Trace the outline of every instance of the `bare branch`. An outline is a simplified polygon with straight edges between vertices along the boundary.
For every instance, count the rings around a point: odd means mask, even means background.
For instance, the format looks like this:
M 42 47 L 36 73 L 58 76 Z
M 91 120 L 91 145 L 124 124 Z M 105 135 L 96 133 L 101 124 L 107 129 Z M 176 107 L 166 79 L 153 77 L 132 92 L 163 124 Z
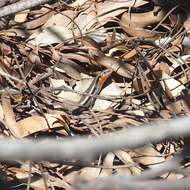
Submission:
M 179 155 L 177 155 L 170 160 L 164 162 L 160 164 L 157 164 L 152 168 L 148 170 L 146 170 L 140 174 L 135 176 L 131 177 L 132 180 L 142 181 L 143 180 L 153 179 L 166 173 L 170 171 L 174 171 L 180 167 L 180 162 L 184 159 Z
M 134 148 L 142 146 L 150 142 L 158 142 L 170 137 L 186 136 L 190 134 L 190 118 L 181 118 L 171 121 L 166 121 L 154 124 L 155 125 L 149 125 L 142 127 L 132 127 L 128 129 L 122 130 L 118 132 L 107 134 L 109 135 L 103 135 L 97 138 L 73 138 L 61 141 L 51 140 L 39 142 L 36 142 L 24 140 L 14 140 L 4 139 L 0 140 L 0 148 L 1 152 L 0 156 L 0 160 L 23 160 L 51 160 L 58 161 L 66 159 L 79 159 L 85 161 L 91 160 L 98 154 L 116 150 L 122 148 Z
M 16 2 L 17 1 L 19 0 L 0 0 L 0 7 L 1 7 L 7 4 L 11 4 Z
M 138 189 L 145 190 L 153 190 L 151 189 L 158 190 L 162 189 L 167 190 L 176 190 L 190 188 L 190 177 L 179 180 L 144 180 L 146 181 L 131 180 L 130 178 L 121 176 L 109 176 L 111 177 L 104 178 L 100 178 L 91 182 L 81 185 L 83 184 L 79 182 L 76 186 L 71 189 L 74 190 L 119 190 L 123 189 L 130 190 L 140 190 Z
M 6 16 L 16 13 L 20 11 L 22 11 L 29 8 L 33 8 L 33 7 L 41 5 L 51 1 L 53 0 L 21 0 L 21 1 L 8 5 L 4 7 L 0 8 L 0 17 Z

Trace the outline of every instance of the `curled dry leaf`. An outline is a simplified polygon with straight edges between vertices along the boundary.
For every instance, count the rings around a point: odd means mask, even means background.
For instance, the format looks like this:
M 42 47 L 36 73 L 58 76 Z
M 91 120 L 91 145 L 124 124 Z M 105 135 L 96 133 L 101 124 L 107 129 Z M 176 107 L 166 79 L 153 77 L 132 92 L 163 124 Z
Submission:
M 112 167 L 113 165 L 114 160 L 115 156 L 113 153 L 108 153 L 105 158 L 103 164 L 104 167 Z M 101 171 L 100 175 L 99 176 L 103 177 L 110 176 L 112 174 L 113 170 L 114 169 L 103 168 Z
M 157 35 L 156 33 L 152 32 L 145 31 L 145 27 L 152 25 L 157 23 L 163 19 L 166 13 L 165 12 L 163 9 L 159 10 L 161 8 L 155 6 L 153 10 L 149 12 L 143 13 L 124 13 L 121 18 L 121 26 L 124 30 L 126 32 L 130 35 L 133 36 L 151 38 L 156 37 Z
M 28 34 L 25 34 L 27 33 L 22 30 L 18 28 L 10 28 L 12 29 L 2 30 L 1 33 L 3 34 L 10 37 L 28 37 Z
M 125 151 L 121 150 L 114 152 L 117 157 L 124 163 L 127 165 L 128 164 L 135 163 L 131 157 L 130 154 Z M 138 174 L 142 173 L 141 172 L 139 168 L 135 167 L 131 166 L 133 167 L 130 167 L 129 169 L 133 175 Z
M 74 17 L 74 13 L 72 10 L 64 11 L 61 13 L 54 15 L 53 16 L 54 12 L 52 11 L 50 12 L 46 10 L 47 14 L 45 12 L 44 16 L 40 17 L 39 19 L 44 21 L 45 22 L 49 17 L 49 20 L 44 24 L 42 28 L 42 33 L 41 31 L 37 31 L 31 35 L 29 39 L 30 43 L 37 45 L 48 45 L 61 42 L 65 40 L 69 39 L 73 37 L 72 28 L 73 30 L 72 23 L 73 25 L 72 21 Z M 38 23 L 38 20 L 32 22 L 37 22 L 35 23 L 30 23 L 28 24 L 29 26 L 28 27 L 36 27 Z M 31 26 L 29 24 L 33 25 Z
M 138 52 L 134 49 L 131 50 L 123 54 L 122 57 L 126 60 L 132 59 L 137 53 Z
M 21 138 L 24 131 L 22 131 L 22 130 L 18 128 L 15 118 L 15 115 L 12 108 L 11 104 L 10 97 L 7 93 L 3 93 L 1 97 L 3 113 L 4 113 L 4 119 L 6 127 L 9 129 L 13 136 L 17 138 Z
M 33 64 L 40 64 L 41 63 L 41 59 L 40 58 L 37 50 L 36 50 L 29 52 L 28 57 L 29 61 Z
M 134 161 L 138 163 L 142 164 L 146 166 L 153 167 L 155 163 L 155 167 L 158 163 L 159 164 L 165 161 L 164 155 L 163 157 L 157 150 L 156 152 L 155 148 L 151 145 L 147 145 L 141 148 L 135 149 L 133 149 L 135 150 L 130 153 L 130 154 Z
M 158 81 L 161 85 L 161 86 L 157 85 L 156 87 L 155 82 L 155 80 L 151 80 L 151 77 L 150 73 L 146 74 L 146 77 L 141 76 L 140 78 L 135 78 L 133 82 L 133 86 L 136 91 L 140 93 L 145 93 L 150 92 L 152 88 L 154 88 L 154 92 L 157 88 L 157 92 L 162 87 L 162 90 L 164 90 L 168 97 L 171 98 L 175 98 L 180 95 L 183 89 L 185 89 L 185 86 L 178 81 L 171 77 L 162 70 L 154 70 L 154 74 L 156 75 Z M 167 72 L 169 72 L 168 70 Z
M 25 23 L 24 25 L 26 28 L 26 29 L 30 30 L 38 28 L 47 22 L 48 19 L 56 13 L 53 11 L 49 11 L 51 10 L 47 9 L 43 11 L 43 14 L 32 20 Z
M 141 110 L 128 110 L 130 111 L 126 111 L 126 113 L 134 115 L 137 117 L 144 117 L 145 115 L 145 113 Z
M 97 21 L 96 12 L 96 8 L 95 3 L 91 3 L 89 7 L 85 10 L 81 12 L 80 11 L 77 17 L 75 11 L 71 10 L 62 11 L 62 12 L 52 16 L 43 27 L 45 30 L 50 27 L 50 28 L 54 26 L 65 28 L 68 34 L 73 35 L 74 33 L 74 36 L 80 36 L 90 30 L 91 27 L 95 25 Z
M 25 137 L 31 134 L 42 131 L 47 131 L 51 129 L 58 128 L 62 128 L 64 129 L 63 123 L 57 122 L 57 118 L 60 118 L 58 119 L 63 120 L 60 115 L 52 114 L 45 114 L 44 117 L 35 115 L 21 120 L 16 123 L 17 124 L 17 128 L 21 131 L 22 131 L 21 136 L 24 137 Z M 67 133 L 68 132 L 64 133 L 67 134 Z
M 29 172 L 25 170 L 22 168 L 16 168 L 12 167 L 11 169 L 14 173 L 15 171 L 15 175 L 17 179 L 27 179 L 29 175 Z
M 100 170 L 100 168 L 86 167 L 82 169 L 80 173 L 80 174 L 79 178 L 80 177 L 83 179 L 87 180 L 91 180 L 97 178 L 99 176 L 101 168 Z
M 127 1 L 117 0 L 115 1 L 106 1 L 98 3 L 97 8 L 98 15 L 98 19 L 100 22 L 104 20 L 106 20 L 106 18 L 114 17 L 124 12 L 129 7 L 134 6 L 132 7 L 137 7 L 143 5 L 147 3 L 146 1 L 142 0 L 135 1 L 135 4 L 134 1 Z

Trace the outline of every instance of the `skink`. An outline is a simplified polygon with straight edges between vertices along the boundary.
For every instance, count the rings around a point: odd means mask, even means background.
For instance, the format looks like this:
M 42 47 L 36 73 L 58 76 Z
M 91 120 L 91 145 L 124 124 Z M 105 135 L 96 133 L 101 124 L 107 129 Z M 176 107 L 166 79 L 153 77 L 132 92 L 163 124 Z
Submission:
M 72 113 L 75 114 L 76 114 L 82 111 L 87 108 L 91 108 L 94 105 L 96 98 L 95 96 L 99 94 L 107 79 L 109 78 L 113 71 L 109 69 L 107 69 L 103 71 L 95 77 L 91 84 L 85 92 L 84 96 L 83 94 L 79 102 L 79 107 L 75 109 L 72 110 Z
M 99 94 L 102 89 L 103 85 L 104 85 L 106 80 L 108 79 L 112 72 L 112 71 L 107 69 L 107 70 L 102 71 L 100 74 L 95 77 L 91 84 L 85 92 L 85 95 L 82 95 L 82 96 L 79 102 L 80 102 L 81 105 L 85 105 L 87 107 L 91 107 L 89 106 L 93 105 L 94 101 L 95 101 L 96 97 L 94 97 L 94 96 Z
M 69 113 L 74 114 L 78 114 L 82 111 L 88 108 L 92 108 L 96 99 L 96 95 L 98 95 L 102 89 L 107 79 L 109 78 L 113 71 L 109 69 L 106 69 L 100 73 L 95 77 L 90 85 L 84 93 L 80 93 L 78 94 L 82 94 L 80 99 L 78 102 L 74 102 L 67 100 L 66 100 L 63 102 L 62 103 L 56 98 L 51 98 L 59 102 L 59 105 L 62 104 L 63 108 L 64 109 L 68 111 Z M 54 91 L 58 91 L 62 90 L 69 91 L 77 93 L 79 93 L 65 86 L 63 86 L 56 88 L 43 89 L 37 89 L 35 90 L 39 93 L 45 94 L 43 95 L 47 96 L 47 92 L 48 90 L 51 94 Z M 35 91 L 34 93 L 36 93 Z

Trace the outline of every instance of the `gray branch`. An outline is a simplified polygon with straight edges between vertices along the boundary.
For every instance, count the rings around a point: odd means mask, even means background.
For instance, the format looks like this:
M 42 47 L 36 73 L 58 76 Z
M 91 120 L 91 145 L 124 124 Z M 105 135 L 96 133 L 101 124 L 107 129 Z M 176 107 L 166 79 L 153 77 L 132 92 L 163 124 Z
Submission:
M 123 189 L 128 190 L 137 190 L 141 189 L 142 190 L 153 190 L 151 189 L 158 190 L 162 189 L 166 190 L 170 190 L 189 189 L 190 187 L 190 177 L 179 180 L 145 180 L 143 181 L 133 180 L 127 177 L 119 176 L 109 176 L 111 177 L 104 178 L 100 178 L 86 184 L 79 183 L 74 187 L 70 190 L 119 190 Z
M 0 17 L 8 16 L 9 15 L 22 11 L 26 9 L 33 8 L 33 7 L 41 5 L 49 2 L 53 0 L 21 0 L 21 1 L 5 6 L 0 8 Z
M 19 0 L 0 0 L 0 7 L 2 7 L 8 4 L 11 4 L 17 2 Z
M 99 137 L 87 138 L 72 137 L 66 140 L 42 140 L 41 142 L 37 142 L 26 140 L 20 140 L 0 139 L 0 160 L 43 160 L 58 161 L 62 161 L 66 159 L 79 159 L 85 161 L 89 161 L 95 158 L 98 154 L 102 153 L 106 153 L 112 151 L 122 148 L 136 148 L 144 145 L 151 142 L 158 142 L 170 137 L 174 137 L 185 136 L 190 135 L 190 118 L 183 118 L 174 120 L 156 123 L 152 125 L 148 125 L 139 127 L 131 127 L 127 129 L 105 135 Z

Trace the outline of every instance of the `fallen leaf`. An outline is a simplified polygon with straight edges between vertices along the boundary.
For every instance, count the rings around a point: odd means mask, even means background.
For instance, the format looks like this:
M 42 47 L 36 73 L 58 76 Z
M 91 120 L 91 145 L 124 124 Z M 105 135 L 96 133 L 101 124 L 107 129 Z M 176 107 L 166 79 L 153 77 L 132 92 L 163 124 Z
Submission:
M 106 167 L 112 167 L 113 165 L 113 163 L 115 155 L 112 153 L 108 153 L 105 158 L 103 162 L 103 166 Z M 103 177 L 110 176 L 112 174 L 113 170 L 114 169 L 109 169 L 103 168 L 101 171 L 100 175 L 99 176 L 99 177 Z

